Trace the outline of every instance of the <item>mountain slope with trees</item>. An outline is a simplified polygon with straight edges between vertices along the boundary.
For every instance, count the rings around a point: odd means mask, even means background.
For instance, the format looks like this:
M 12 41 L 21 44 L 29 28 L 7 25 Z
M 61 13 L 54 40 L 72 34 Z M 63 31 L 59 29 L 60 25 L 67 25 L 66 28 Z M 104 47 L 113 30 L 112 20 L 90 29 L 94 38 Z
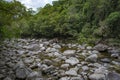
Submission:
M 56 38 L 54 37 L 63 38 L 71 38 L 76 40 L 80 42 L 94 42 L 98 39 L 102 39 L 100 40 L 111 38 L 119 40 L 120 38 L 120 0 L 63 0 L 53 1 L 53 5 L 48 4 L 47 3 L 45 7 L 41 8 L 39 8 L 36 14 L 33 14 L 33 10 L 32 9 L 28 9 L 27 11 L 26 7 L 19 2 L 14 0 L 13 2 L 7 2 L 3 0 L 1 0 L 0 3 L 0 5 L 3 5 L 0 7 L 0 11 L 3 13 L 0 13 L 0 30 L 1 36 L 5 37 L 16 37 L 14 36 L 21 37 L 32 37 L 39 38 L 43 37 L 48 38 Z M 10 35 L 8 36 L 8 34 L 12 34 Z

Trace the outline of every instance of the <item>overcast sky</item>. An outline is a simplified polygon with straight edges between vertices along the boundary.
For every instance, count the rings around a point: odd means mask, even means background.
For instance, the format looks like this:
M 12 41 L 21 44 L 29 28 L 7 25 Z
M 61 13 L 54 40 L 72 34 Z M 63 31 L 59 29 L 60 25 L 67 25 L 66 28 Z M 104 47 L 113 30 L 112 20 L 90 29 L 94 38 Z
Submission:
M 40 7 L 43 7 L 48 3 L 52 4 L 52 1 L 58 1 L 56 0 L 16 0 L 19 1 L 23 4 L 28 8 L 33 8 L 33 10 L 35 10 Z M 6 0 L 9 1 L 13 1 L 11 0 Z

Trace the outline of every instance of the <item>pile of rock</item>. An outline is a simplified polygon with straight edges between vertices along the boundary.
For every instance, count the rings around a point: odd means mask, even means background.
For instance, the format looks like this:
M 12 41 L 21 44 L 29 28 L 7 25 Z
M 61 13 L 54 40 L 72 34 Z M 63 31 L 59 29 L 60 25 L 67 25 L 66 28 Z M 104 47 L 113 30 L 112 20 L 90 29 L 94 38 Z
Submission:
M 115 71 L 118 71 L 119 73 L 120 59 L 120 53 L 119 49 L 114 49 L 102 44 L 97 45 L 94 47 L 89 46 L 85 45 L 81 45 L 77 43 L 67 43 L 67 44 L 59 42 L 55 42 L 51 40 L 43 39 L 13 39 L 11 40 L 5 40 L 3 43 L 0 47 L 0 80 L 90 80 L 119 80 L 120 78 L 120 74 Z M 108 53 L 103 53 L 104 51 L 108 51 Z

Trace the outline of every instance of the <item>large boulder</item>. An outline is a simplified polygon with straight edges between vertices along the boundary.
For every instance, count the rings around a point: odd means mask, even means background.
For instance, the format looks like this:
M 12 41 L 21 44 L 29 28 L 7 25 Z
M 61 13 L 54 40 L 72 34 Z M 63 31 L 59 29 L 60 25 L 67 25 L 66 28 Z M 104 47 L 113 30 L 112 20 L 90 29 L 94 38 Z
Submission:
M 92 80 L 107 80 L 106 75 L 108 72 L 108 70 L 103 66 L 102 66 L 97 69 L 95 69 L 94 73 L 90 75 L 89 74 L 89 79 Z
M 79 60 L 78 59 L 74 57 L 70 57 L 70 58 L 65 60 L 65 63 L 68 63 L 72 65 L 75 65 L 79 63 Z
M 26 67 L 23 63 L 24 62 L 18 62 L 16 66 L 15 65 L 15 70 L 16 78 L 21 79 L 26 79 L 26 78 L 32 71 L 32 70 Z
M 25 68 L 17 68 L 16 71 L 16 77 L 19 79 L 24 79 L 31 73 L 30 70 L 24 67 Z
M 48 59 L 44 59 L 43 62 L 45 64 L 49 66 L 53 64 L 53 62 L 52 61 Z
M 114 48 L 110 49 L 108 49 L 108 53 L 115 54 L 120 54 L 120 49 Z
M 102 61 L 100 62 L 106 63 L 110 63 L 112 61 L 108 58 L 104 58 L 100 60 Z
M 65 72 L 66 75 L 71 76 L 77 76 L 78 75 L 76 70 L 71 68 L 71 69 Z
M 53 47 L 53 48 L 60 49 L 62 47 L 58 44 L 55 44 Z
M 33 72 L 28 75 L 26 80 L 36 80 L 37 78 L 41 78 L 42 76 L 41 77 L 41 72 L 37 72 L 35 71 Z
M 20 54 L 25 54 L 26 52 L 21 50 L 17 50 L 17 53 Z
M 71 65 L 67 64 L 63 64 L 62 63 L 61 68 L 66 69 Z
M 120 49 L 112 48 L 114 49 L 109 49 L 108 52 L 109 53 L 111 54 L 111 57 L 116 58 L 118 58 L 120 55 Z
M 89 69 L 89 67 L 87 66 L 82 66 L 82 70 L 84 71 L 88 71 Z
M 97 54 L 93 54 L 89 56 L 84 60 L 91 62 L 96 62 L 98 58 L 98 55 Z
M 94 73 L 93 75 L 92 73 L 89 77 L 90 80 L 106 80 L 106 78 L 104 74 L 103 74 Z
M 76 51 L 74 50 L 65 50 L 63 53 L 63 55 L 67 56 L 72 55 L 74 55 Z
M 46 50 L 47 53 L 53 52 L 57 52 L 59 51 L 55 48 L 48 47 Z
M 24 63 L 29 64 L 33 63 L 34 61 L 34 59 L 30 57 L 31 58 L 26 58 L 24 59 Z
M 86 48 L 87 50 L 91 50 L 92 48 L 92 46 L 87 46 Z
M 118 58 L 119 56 L 119 54 L 111 54 L 111 57 L 114 58 Z
M 108 48 L 108 46 L 104 44 L 96 44 L 98 45 L 94 46 L 94 50 L 95 48 L 96 50 L 101 52 L 102 51 L 106 51 Z
M 37 51 L 40 50 L 40 46 L 37 44 L 32 44 L 28 46 L 23 46 L 23 48 L 33 51 Z
M 107 79 L 110 80 L 120 80 L 120 74 L 119 74 L 115 72 L 109 72 L 107 76 Z
M 70 80 L 70 77 L 63 77 L 58 80 Z
M 78 77 L 71 77 L 71 80 L 85 80 L 80 76 Z

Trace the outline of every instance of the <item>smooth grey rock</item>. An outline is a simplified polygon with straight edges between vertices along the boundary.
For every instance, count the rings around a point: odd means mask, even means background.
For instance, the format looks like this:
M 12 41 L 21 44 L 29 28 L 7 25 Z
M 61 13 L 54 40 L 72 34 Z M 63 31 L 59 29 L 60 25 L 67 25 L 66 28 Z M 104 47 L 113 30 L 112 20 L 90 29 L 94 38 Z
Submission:
M 84 50 L 85 48 L 85 46 L 80 45 L 76 46 L 78 47 L 78 49 Z
M 71 47 L 77 47 L 78 44 L 76 43 L 77 44 L 72 44 Z
M 71 77 L 70 80 L 85 80 L 80 76 L 78 77 Z
M 24 61 L 27 65 L 28 64 L 33 63 L 34 59 L 32 58 L 25 58 Z
M 107 72 L 108 74 L 108 70 L 104 67 L 99 67 L 97 70 L 96 68 L 93 74 L 89 76 L 90 80 L 107 80 L 106 77 Z
M 27 68 L 23 63 L 18 63 L 18 65 L 16 67 L 15 73 L 17 78 L 20 79 L 24 79 L 31 73 L 31 69 Z
M 95 54 L 99 54 L 99 51 L 95 50 L 93 50 L 92 53 Z
M 109 50 L 108 48 L 108 53 L 113 54 L 120 54 L 120 49 L 113 48 Z
M 62 63 L 61 68 L 66 69 L 71 65 L 67 64 L 63 64 Z
M 118 58 L 119 56 L 119 54 L 111 54 L 111 57 L 114 58 Z
M 44 45 L 45 44 L 40 44 L 38 45 L 42 48 Z
M 45 45 L 49 45 L 50 43 L 50 42 L 46 40 L 42 43 Z
M 24 69 L 17 69 L 16 72 L 16 77 L 20 79 L 25 79 L 30 72 L 26 69 L 22 68 Z
M 89 69 L 89 67 L 87 66 L 82 66 L 82 70 L 84 71 L 88 71 Z
M 46 59 L 42 62 L 45 64 L 49 66 L 53 64 L 53 62 L 51 60 L 47 59 Z
M 32 51 L 36 51 L 40 50 L 40 46 L 37 44 L 31 44 L 33 45 L 25 46 L 23 47 L 25 48 Z
M 42 51 L 43 51 L 47 48 L 43 47 L 39 49 L 41 50 Z
M 110 63 L 112 61 L 110 60 L 111 59 L 105 58 L 100 60 L 105 63 Z
M 89 79 L 92 80 L 106 80 L 106 78 L 104 74 L 99 74 L 95 73 L 91 75 L 90 74 Z
M 112 64 L 119 66 L 120 66 L 120 62 L 114 61 L 112 61 Z
M 47 54 L 47 56 L 51 57 L 55 56 L 54 55 L 53 51 L 51 54 L 51 52 Z
M 40 62 L 42 60 L 38 58 L 35 59 L 36 62 Z
M 68 63 L 72 65 L 75 65 L 79 63 L 79 60 L 78 59 L 74 57 L 70 57 L 70 58 L 65 60 L 65 63 Z
M 88 63 L 89 62 L 82 61 L 81 64 L 83 65 L 87 65 Z
M 40 51 L 33 51 L 32 50 L 31 55 L 37 55 L 42 52 Z
M 47 74 L 54 75 L 54 74 L 56 71 L 56 67 L 52 65 L 46 68 L 43 68 L 42 71 L 42 73 Z
M 94 67 L 94 65 L 95 64 L 92 63 L 88 64 L 88 67 Z
M 42 77 L 41 72 L 37 72 L 35 71 L 33 72 L 28 75 L 26 80 L 36 80 L 34 79 L 38 78 Z
M 51 60 L 56 63 L 62 62 L 61 61 L 61 59 L 59 58 L 55 58 Z
M 87 46 L 86 49 L 91 50 L 93 48 L 91 46 Z
M 89 56 L 85 59 L 85 60 L 89 62 L 96 62 L 98 58 L 98 55 L 97 54 L 93 54 Z
M 67 44 L 68 48 L 72 48 L 72 44 L 70 43 Z
M 89 53 L 85 52 L 82 52 L 81 55 L 85 57 L 89 56 Z
M 59 58 L 59 59 L 64 60 L 68 59 L 67 58 L 66 56 L 62 56 L 60 57 Z
M 13 68 L 15 64 L 11 62 L 7 62 L 6 65 L 11 68 Z
M 19 50 L 16 52 L 19 54 L 25 54 L 27 52 Z
M 81 64 L 77 64 L 77 67 L 81 67 L 83 65 Z
M 70 77 L 63 77 L 58 80 L 70 80 Z
M 59 49 L 62 47 L 60 45 L 56 44 L 52 47 L 54 48 Z
M 46 52 L 49 52 L 47 53 L 52 52 L 58 52 L 58 50 L 57 49 L 48 47 L 46 50 Z
M 120 80 L 120 74 L 119 74 L 115 72 L 109 72 L 107 76 L 107 79 L 110 80 Z
M 76 71 L 77 73 L 80 68 L 76 66 L 74 68 L 70 68 Z
M 34 78 L 36 79 L 32 79 L 35 80 L 47 80 L 43 78 Z
M 60 71 L 58 71 L 60 75 L 61 76 L 65 76 L 65 70 L 61 69 L 58 70 Z
M 43 70 L 47 69 L 49 67 L 45 64 L 41 64 L 43 65 L 39 64 L 38 63 L 39 68 L 41 68 Z M 39 67 L 39 65 L 40 65 L 40 66 Z
M 91 55 L 93 54 L 92 51 L 88 51 L 88 54 Z
M 34 62 L 33 64 L 29 66 L 29 68 L 34 69 L 38 68 L 38 64 L 37 63 L 35 64 Z
M 76 51 L 74 50 L 65 50 L 63 53 L 63 55 L 67 56 L 72 55 L 74 55 Z
M 97 69 L 95 69 L 94 73 L 101 74 L 107 74 L 108 73 L 108 69 L 107 71 L 106 67 L 102 66 Z
M 61 53 L 55 52 L 54 51 L 53 56 L 57 57 L 61 57 L 63 55 L 59 54 Z
M 106 51 L 108 48 L 108 46 L 104 44 L 96 44 L 98 45 L 94 46 L 94 50 L 95 49 L 98 51 Z
M 99 67 L 97 68 L 102 67 L 102 65 L 98 63 L 94 63 L 93 66 L 95 67 Z
M 18 61 L 16 65 L 14 65 L 13 69 L 15 70 L 20 67 L 20 68 L 24 68 L 25 67 L 25 63 L 24 65 L 23 61 L 19 61 L 19 63 Z
M 77 76 L 78 75 L 76 70 L 72 69 L 71 69 L 67 71 L 66 70 L 65 74 L 71 76 Z

